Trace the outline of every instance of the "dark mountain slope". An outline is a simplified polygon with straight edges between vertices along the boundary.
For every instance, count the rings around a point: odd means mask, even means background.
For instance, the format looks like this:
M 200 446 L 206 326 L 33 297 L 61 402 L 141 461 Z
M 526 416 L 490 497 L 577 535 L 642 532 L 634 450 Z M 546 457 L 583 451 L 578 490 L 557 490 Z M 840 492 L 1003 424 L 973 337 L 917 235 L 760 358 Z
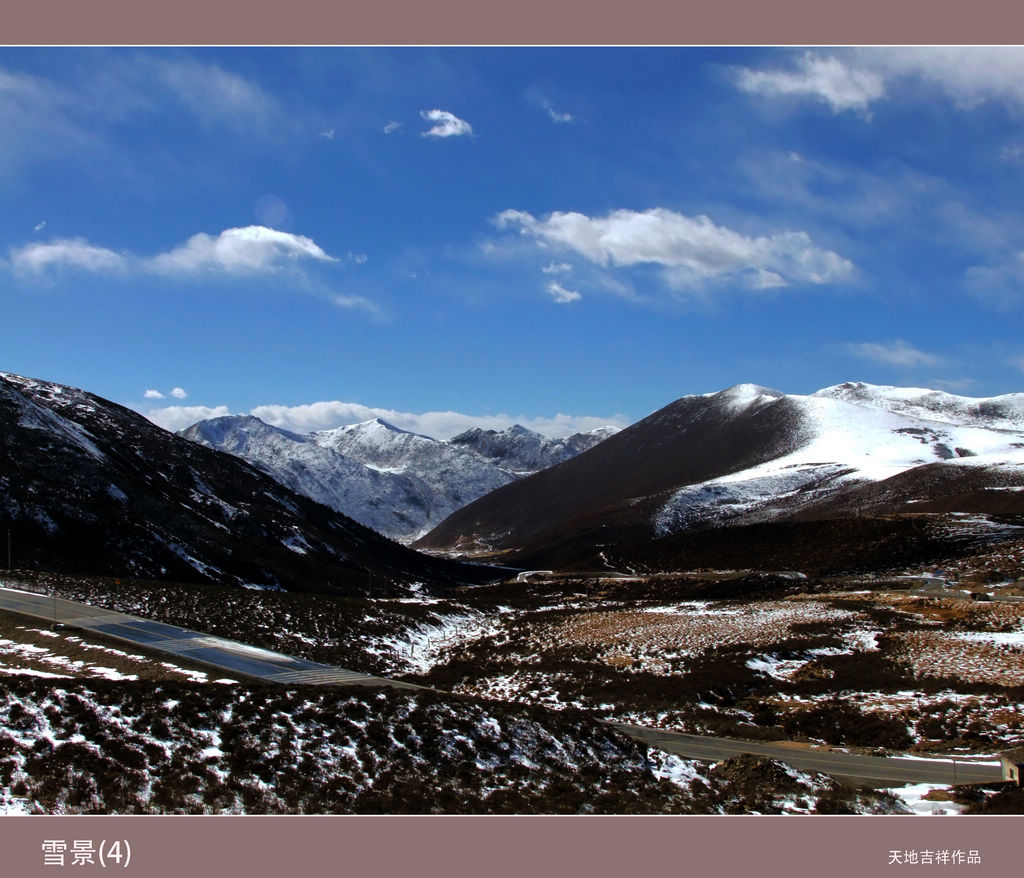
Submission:
M 502 552 L 514 549 L 527 552 L 564 543 L 610 542 L 625 539 L 639 539 L 653 535 L 651 516 L 672 489 L 755 466 L 798 448 L 803 440 L 799 409 L 783 395 L 747 384 L 711 395 L 684 397 L 570 460 L 499 489 L 454 513 L 415 545 L 428 548 Z
M 307 591 L 358 591 L 373 583 L 378 587 L 424 581 L 436 584 L 487 578 L 487 571 L 424 557 L 317 503 L 292 492 L 238 458 L 191 443 L 160 428 L 133 411 L 75 388 L 0 373 L 0 532 L 11 530 L 16 566 L 86 573 L 270 586 Z

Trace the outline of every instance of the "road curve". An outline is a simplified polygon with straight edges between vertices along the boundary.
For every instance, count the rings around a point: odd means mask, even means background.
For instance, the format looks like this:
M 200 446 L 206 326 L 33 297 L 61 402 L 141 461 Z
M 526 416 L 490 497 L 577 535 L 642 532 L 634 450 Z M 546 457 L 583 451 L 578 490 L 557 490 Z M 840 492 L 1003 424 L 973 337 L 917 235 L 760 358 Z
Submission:
M 608 724 L 638 741 L 687 758 L 716 762 L 743 753 L 762 755 L 781 761 L 799 770 L 814 771 L 872 786 L 929 783 L 946 785 L 997 782 L 1003 779 L 999 764 L 955 759 L 928 759 L 862 756 L 829 749 L 809 749 L 778 742 L 755 742 L 687 734 L 666 730 L 612 722 Z
M 165 653 L 235 675 L 284 684 L 389 686 L 393 688 L 420 689 L 424 687 L 314 662 L 191 630 L 46 595 L 0 586 L 0 608 L 111 638 L 136 646 Z
M 422 690 L 426 687 L 313 662 L 191 630 L 46 595 L 0 586 L 0 610 L 6 610 L 113 638 L 135 646 L 166 653 L 228 673 L 280 684 L 358 685 Z M 771 757 L 800 770 L 814 771 L 871 785 L 982 783 L 1002 780 L 1001 768 L 996 764 L 981 764 L 970 761 L 889 758 L 861 756 L 827 749 L 810 750 L 784 744 L 692 735 L 661 729 L 609 722 L 610 726 L 643 743 L 688 758 L 716 762 L 745 752 Z

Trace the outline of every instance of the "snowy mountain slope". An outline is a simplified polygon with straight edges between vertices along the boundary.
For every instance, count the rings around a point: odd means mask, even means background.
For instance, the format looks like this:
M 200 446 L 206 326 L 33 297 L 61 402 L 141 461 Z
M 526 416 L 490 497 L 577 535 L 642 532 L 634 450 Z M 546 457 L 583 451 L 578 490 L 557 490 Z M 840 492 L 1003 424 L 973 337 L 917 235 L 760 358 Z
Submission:
M 926 511 L 933 502 L 944 512 L 963 506 L 964 510 L 1024 511 L 1024 497 L 1010 489 L 1024 484 L 1024 393 L 977 400 L 934 391 L 852 384 L 830 387 L 808 396 L 790 395 L 748 383 L 715 393 L 684 397 L 561 466 L 506 487 L 460 510 L 417 544 L 430 548 L 477 552 L 538 552 L 551 545 L 580 546 L 659 537 L 691 529 L 792 517 L 845 516 L 864 511 Z
M 187 439 L 246 459 L 288 487 L 352 517 L 375 530 L 402 541 L 410 541 L 422 535 L 461 506 L 520 477 L 578 454 L 615 432 L 614 426 L 562 439 L 548 439 L 517 425 L 503 432 L 471 430 L 446 442 L 404 431 L 381 419 L 301 436 L 263 423 L 251 416 L 230 416 L 200 422 L 179 433 Z
M 307 590 L 363 588 L 372 573 L 378 584 L 425 581 L 469 581 L 479 577 L 409 551 L 344 516 L 294 492 L 238 458 L 188 442 L 160 428 L 137 413 L 75 388 L 0 372 L 0 527 L 11 530 L 17 566 L 186 581 L 270 585 Z
M 986 400 L 973 400 L 942 393 L 858 384 L 826 389 L 805 397 L 789 396 L 801 411 L 803 443 L 796 450 L 760 465 L 678 490 L 659 510 L 654 521 L 659 535 L 677 532 L 688 527 L 734 521 L 754 522 L 831 501 L 854 487 L 885 482 L 909 470 L 934 464 L 948 467 L 947 479 L 969 465 L 976 469 L 1000 466 L 1006 484 L 1016 484 L 1016 476 L 1024 474 L 1024 393 Z M 907 499 L 927 501 L 926 495 Z

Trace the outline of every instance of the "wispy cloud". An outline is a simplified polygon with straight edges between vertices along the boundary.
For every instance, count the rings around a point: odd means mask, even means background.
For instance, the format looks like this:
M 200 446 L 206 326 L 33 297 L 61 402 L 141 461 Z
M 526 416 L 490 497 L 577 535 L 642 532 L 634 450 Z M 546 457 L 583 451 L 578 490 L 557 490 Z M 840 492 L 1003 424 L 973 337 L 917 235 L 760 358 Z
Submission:
M 440 439 L 447 439 L 473 427 L 500 430 L 519 424 L 547 436 L 558 437 L 596 429 L 607 425 L 625 427 L 631 422 L 625 415 L 617 414 L 607 417 L 558 413 L 552 416 L 471 415 L 453 411 L 436 411 L 413 413 L 338 401 L 325 401 L 296 406 L 262 405 L 252 408 L 248 413 L 272 425 L 301 434 L 355 424 L 378 418 L 383 419 L 402 429 Z M 201 420 L 232 414 L 227 406 L 168 406 L 143 412 L 150 420 L 169 430 L 181 430 Z
M 397 121 L 389 121 L 383 128 L 383 132 L 386 134 L 390 134 L 402 127 L 402 123 Z
M 373 316 L 380 317 L 384 316 L 380 308 L 372 301 L 362 296 L 347 294 L 340 294 L 332 297 L 331 300 L 336 307 L 346 310 L 362 310 Z
M 1024 48 L 1018 46 L 922 47 L 874 47 L 804 52 L 792 58 L 785 68 L 755 69 L 740 67 L 734 71 L 736 85 L 743 91 L 768 96 L 793 96 L 810 98 L 827 104 L 834 113 L 852 111 L 870 119 L 870 106 L 883 98 L 896 99 L 914 84 L 939 93 L 952 101 L 959 109 L 969 109 L 989 101 L 999 101 L 1016 109 L 1024 109 Z
M 552 262 L 542 268 L 541 271 L 545 274 L 554 274 L 572 271 L 572 265 L 569 263 L 558 263 Z
M 857 357 L 892 366 L 909 368 L 926 366 L 931 367 L 938 366 L 945 362 L 943 358 L 920 350 L 913 347 L 904 340 L 893 340 L 888 342 L 878 343 L 872 342 L 850 343 L 845 346 L 847 352 Z
M 46 225 L 46 220 L 43 220 L 32 227 L 35 232 L 43 231 L 42 230 Z
M 226 123 L 232 126 L 267 131 L 281 112 L 276 100 L 256 84 L 239 75 L 212 64 L 207 64 L 191 58 L 168 59 L 140 56 L 135 63 L 144 70 L 150 69 L 157 83 L 178 102 L 204 123 Z
M 540 104 L 551 120 L 557 124 L 563 124 L 573 121 L 574 117 L 570 114 L 557 111 L 548 99 L 543 99 Z
M 515 228 L 543 248 L 573 251 L 601 268 L 654 264 L 665 268 L 664 277 L 669 286 L 680 290 L 700 288 L 706 282 L 736 280 L 755 290 L 798 283 L 821 284 L 848 280 L 854 276 L 854 264 L 833 252 L 815 246 L 806 233 L 789 231 L 765 237 L 749 237 L 717 224 L 706 216 L 689 217 L 660 207 L 645 211 L 617 210 L 603 217 L 591 217 L 575 212 L 556 212 L 539 219 L 524 211 L 506 210 L 491 220 L 500 229 Z
M 425 137 L 444 138 L 458 136 L 472 135 L 473 130 L 470 124 L 447 111 L 438 109 L 420 111 L 420 115 L 425 120 L 436 123 L 428 130 L 421 133 Z
M 328 130 L 321 131 L 319 135 L 322 139 L 333 140 L 335 137 L 335 129 L 326 129 Z
M 561 304 L 571 303 L 582 299 L 582 295 L 577 291 L 567 289 L 557 282 L 552 281 L 547 286 L 547 291 L 554 301 Z
M 793 70 L 755 70 L 739 67 L 736 72 L 736 83 L 741 90 L 751 93 L 772 96 L 792 95 L 812 97 L 827 104 L 835 114 L 849 109 L 867 116 L 869 104 L 885 95 L 884 79 L 877 73 L 852 67 L 838 58 L 808 52 L 797 58 Z
M 990 264 L 973 266 L 967 269 L 964 276 L 964 281 L 966 289 L 977 298 L 991 305 L 1005 309 L 1018 304 L 1024 299 L 1024 250 Z

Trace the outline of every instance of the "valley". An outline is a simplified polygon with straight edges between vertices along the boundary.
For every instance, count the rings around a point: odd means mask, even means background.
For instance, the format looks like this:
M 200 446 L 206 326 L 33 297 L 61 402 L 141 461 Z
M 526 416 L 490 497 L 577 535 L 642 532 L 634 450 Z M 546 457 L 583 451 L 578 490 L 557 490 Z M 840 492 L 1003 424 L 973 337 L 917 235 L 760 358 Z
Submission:
M 1003 781 L 964 782 L 967 763 L 997 769 L 1000 753 L 1024 747 L 1024 400 L 1019 393 L 980 401 L 934 391 L 843 384 L 804 397 L 747 385 L 678 400 L 630 427 L 550 442 L 523 429 L 469 432 L 444 443 L 376 421 L 302 437 L 245 417 L 208 421 L 177 436 L 85 390 L 0 374 L 0 526 L 14 536 L 9 586 L 147 621 L 132 626 L 185 648 L 165 654 L 112 639 L 107 625 L 53 625 L 12 612 L 0 614 L 0 805 L 11 813 L 885 813 L 1024 811 L 1019 789 Z M 901 784 L 793 767 L 773 746 L 960 763 L 961 775 L 950 783 Z M 359 522 L 369 508 L 400 517 L 412 509 L 392 476 L 438 485 L 462 504 L 410 547 Z M 236 651 L 270 651 L 316 675 L 255 678 L 202 664 L 192 644 L 232 640 Z M 708 759 L 665 743 L 676 734 L 733 739 L 734 755 Z M 498 463 L 503 483 L 477 497 L 460 491 Z M 339 488 L 332 506 L 319 490 Z

